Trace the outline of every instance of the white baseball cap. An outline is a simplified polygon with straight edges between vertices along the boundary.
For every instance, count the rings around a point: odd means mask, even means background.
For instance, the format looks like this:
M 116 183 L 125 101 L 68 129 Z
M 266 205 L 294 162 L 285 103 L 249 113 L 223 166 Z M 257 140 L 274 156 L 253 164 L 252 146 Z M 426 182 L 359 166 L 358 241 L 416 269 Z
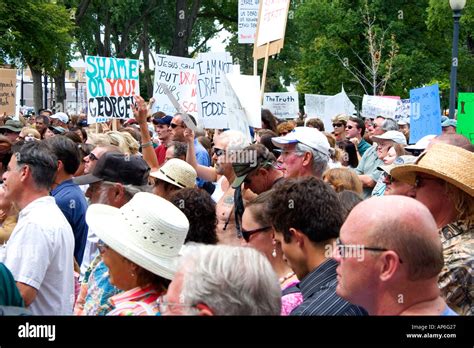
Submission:
M 427 135 L 423 137 L 416 143 L 417 144 L 407 146 L 405 149 L 406 150 L 411 152 L 412 151 L 421 151 L 426 149 L 432 139 L 436 137 L 436 135 Z
M 386 132 L 381 135 L 373 136 L 373 138 L 376 142 L 377 139 L 384 140 L 390 140 L 403 145 L 407 145 L 406 137 L 405 136 L 402 132 L 390 130 Z
M 60 112 L 59 112 L 49 117 L 53 119 L 58 119 L 62 122 L 64 123 L 68 123 L 69 121 L 69 117 L 66 113 Z
M 308 127 L 296 127 L 290 132 L 286 135 L 282 137 L 275 137 L 271 139 L 274 145 L 281 148 L 285 145 L 292 144 L 301 143 L 329 157 L 330 155 L 330 146 L 326 136 L 318 130 L 314 128 Z

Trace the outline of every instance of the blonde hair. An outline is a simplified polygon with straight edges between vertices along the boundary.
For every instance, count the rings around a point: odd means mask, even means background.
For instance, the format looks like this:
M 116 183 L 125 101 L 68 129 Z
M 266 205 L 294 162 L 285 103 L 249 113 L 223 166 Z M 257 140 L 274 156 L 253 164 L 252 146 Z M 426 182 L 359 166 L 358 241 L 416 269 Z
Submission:
M 110 139 L 106 134 L 96 133 L 89 133 L 87 143 L 89 143 L 95 146 L 105 146 L 112 145 Z
M 357 175 L 351 170 L 347 168 L 333 168 L 326 171 L 323 175 L 323 180 L 328 183 L 333 187 L 336 192 L 341 192 L 345 190 L 353 191 L 361 195 L 363 191 L 361 182 Z
M 123 153 L 135 154 L 138 153 L 139 147 L 138 143 L 129 133 L 116 131 L 108 131 L 105 135 L 109 140 L 111 145 L 115 145 L 121 149 Z
M 459 213 L 458 216 L 458 220 L 466 220 L 470 222 L 474 222 L 474 197 L 472 197 L 468 194 L 459 188 L 445 181 L 445 190 L 447 194 L 451 199 L 456 209 Z

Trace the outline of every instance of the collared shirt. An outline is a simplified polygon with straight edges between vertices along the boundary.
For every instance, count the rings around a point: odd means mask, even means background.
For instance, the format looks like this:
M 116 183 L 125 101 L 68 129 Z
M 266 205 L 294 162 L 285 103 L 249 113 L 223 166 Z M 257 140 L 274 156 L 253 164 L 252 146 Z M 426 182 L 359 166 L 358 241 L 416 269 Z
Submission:
M 68 221 L 73 231 L 75 241 L 74 256 L 78 264 L 81 265 L 88 232 L 88 227 L 85 220 L 85 216 L 88 205 L 84 195 L 79 186 L 73 183 L 72 179 L 64 181 L 51 191 L 51 195 L 55 198 L 56 203 Z
M 366 140 L 362 138 L 357 146 L 357 149 L 360 155 L 361 156 L 365 155 L 364 154 L 371 146 Z
M 376 168 L 384 164 L 384 162 L 378 158 L 376 148 L 378 146 L 374 145 L 368 149 L 364 154 L 361 159 L 358 166 L 355 170 L 357 175 L 368 175 L 376 184 L 382 172 Z M 363 190 L 363 198 L 365 199 L 370 197 L 374 188 L 364 187 Z
M 55 199 L 49 196 L 44 196 L 31 202 L 21 210 L 17 224 L 5 247 L 4 264 L 12 273 L 15 281 L 23 283 L 38 290 L 36 298 L 28 308 L 35 315 L 72 315 L 74 300 L 74 279 L 73 264 L 74 237 L 71 227 L 63 214 L 56 204 Z
M 194 145 L 196 158 L 197 163 L 201 165 L 209 167 L 211 166 L 211 162 L 209 154 L 205 149 L 199 142 L 196 138 L 194 141 Z M 201 189 L 205 182 L 205 180 L 198 178 L 197 179 L 197 184 Z
M 111 316 L 134 316 L 155 315 L 159 315 L 159 309 L 157 301 L 162 294 L 162 292 L 157 290 L 154 286 L 151 285 L 144 288 L 137 287 L 114 296 L 109 299 L 109 302 L 114 308 L 106 315 Z
M 445 226 L 439 230 L 440 235 L 443 246 L 443 254 L 445 263 L 444 267 L 439 276 L 439 280 L 438 284 L 442 295 L 445 299 L 448 306 L 461 315 L 473 315 L 473 301 L 474 289 L 473 282 L 474 246 L 474 222 L 463 221 L 459 221 Z
M 328 259 L 304 277 L 298 285 L 303 296 L 303 303 L 294 309 L 290 315 L 295 316 L 321 316 L 325 315 L 338 316 L 358 316 L 367 315 L 367 312 L 362 308 L 351 304 L 336 294 L 337 280 L 336 268 L 338 264 L 334 259 Z
M 110 281 L 109 271 L 102 259 L 100 253 L 94 260 L 86 273 L 82 282 L 80 292 L 74 308 L 74 313 L 77 315 L 91 315 L 89 316 L 105 315 L 113 308 L 109 301 L 111 297 L 122 292 L 122 291 L 111 284 Z

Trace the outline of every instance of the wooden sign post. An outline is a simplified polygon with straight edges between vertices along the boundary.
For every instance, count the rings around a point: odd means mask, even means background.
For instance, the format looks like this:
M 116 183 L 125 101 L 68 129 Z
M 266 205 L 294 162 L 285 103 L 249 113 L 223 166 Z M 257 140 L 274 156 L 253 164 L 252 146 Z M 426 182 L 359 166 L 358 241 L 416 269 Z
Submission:
M 266 76 L 268 65 L 268 57 L 279 53 L 283 47 L 289 8 L 290 4 L 290 0 L 284 0 L 270 1 L 260 0 L 259 12 L 256 37 L 253 54 L 254 62 L 254 75 L 257 75 L 257 63 L 258 59 L 265 58 L 262 78 L 261 93 L 261 100 L 262 102 L 266 83 Z

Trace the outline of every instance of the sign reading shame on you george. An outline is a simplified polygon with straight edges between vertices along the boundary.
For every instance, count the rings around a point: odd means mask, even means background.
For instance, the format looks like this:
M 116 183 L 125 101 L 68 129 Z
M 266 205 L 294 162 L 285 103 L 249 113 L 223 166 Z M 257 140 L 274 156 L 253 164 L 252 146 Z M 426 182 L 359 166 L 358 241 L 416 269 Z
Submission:
M 86 77 L 88 101 L 88 123 L 99 123 L 104 122 L 110 118 L 124 119 L 133 118 L 133 111 L 130 106 L 135 105 L 134 95 L 139 95 L 139 61 L 130 59 L 121 59 L 104 57 L 86 56 Z

